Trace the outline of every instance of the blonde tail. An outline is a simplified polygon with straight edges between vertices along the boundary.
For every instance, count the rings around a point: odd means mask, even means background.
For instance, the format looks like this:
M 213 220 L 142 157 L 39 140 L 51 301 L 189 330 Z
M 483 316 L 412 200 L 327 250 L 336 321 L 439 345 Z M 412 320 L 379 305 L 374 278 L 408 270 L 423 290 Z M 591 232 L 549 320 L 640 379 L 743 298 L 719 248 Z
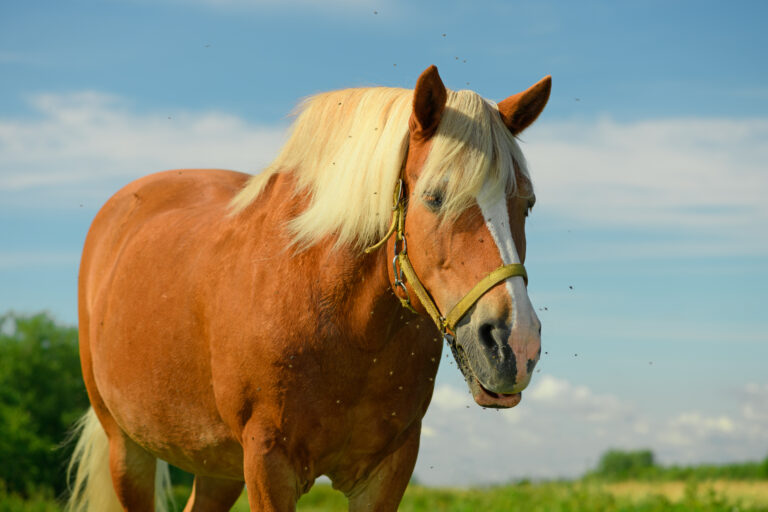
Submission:
M 72 436 L 78 438 L 70 461 L 67 468 L 67 482 L 71 482 L 70 495 L 65 512 L 122 512 L 123 509 L 118 500 L 114 490 L 109 467 L 109 445 L 107 437 L 94 411 L 91 407 L 86 414 L 76 423 Z M 168 500 L 172 495 L 169 469 L 167 463 L 158 459 L 155 483 L 155 491 L 156 511 L 166 512 Z

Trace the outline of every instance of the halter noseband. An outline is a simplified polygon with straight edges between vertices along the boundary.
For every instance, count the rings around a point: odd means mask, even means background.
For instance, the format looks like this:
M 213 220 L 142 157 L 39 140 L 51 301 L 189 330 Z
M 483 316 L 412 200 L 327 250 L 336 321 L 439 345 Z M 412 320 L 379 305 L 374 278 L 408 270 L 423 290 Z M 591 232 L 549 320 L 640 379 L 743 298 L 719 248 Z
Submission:
M 482 279 L 450 310 L 446 316 L 442 316 L 437 305 L 418 278 L 407 254 L 407 245 L 404 228 L 406 211 L 403 195 L 403 181 L 401 177 L 398 181 L 393 200 L 393 216 L 391 226 L 382 240 L 365 250 L 366 255 L 384 245 L 391 236 L 395 233 L 394 254 L 392 263 L 395 280 L 392 288 L 400 288 L 404 293 L 404 297 L 396 294 L 404 307 L 414 312 L 405 283 L 409 282 L 418 299 L 446 340 L 452 344 L 456 325 L 472 306 L 488 291 L 501 282 L 511 277 L 519 276 L 523 277 L 527 285 L 528 280 L 527 273 L 523 264 L 516 263 L 503 265 L 492 271 Z

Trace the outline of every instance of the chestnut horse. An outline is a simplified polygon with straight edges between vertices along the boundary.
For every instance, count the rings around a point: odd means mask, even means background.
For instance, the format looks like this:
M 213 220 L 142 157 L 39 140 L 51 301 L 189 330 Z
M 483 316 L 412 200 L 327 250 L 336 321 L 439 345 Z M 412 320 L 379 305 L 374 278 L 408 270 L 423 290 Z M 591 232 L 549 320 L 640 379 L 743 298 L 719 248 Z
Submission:
M 279 157 L 264 171 L 252 177 L 225 170 L 177 170 L 151 175 L 129 184 L 110 199 L 98 213 L 86 238 L 79 275 L 79 320 L 82 369 L 92 408 L 80 422 L 80 436 L 72 465 L 78 467 L 69 510 L 152 511 L 155 506 L 157 458 L 196 475 L 186 511 L 228 511 L 246 485 L 251 510 L 289 511 L 321 474 L 348 497 L 350 510 L 397 510 L 417 458 L 422 419 L 430 401 L 442 348 L 441 336 L 449 343 L 476 402 L 485 407 L 515 407 L 540 355 L 540 324 L 527 295 L 524 222 L 535 196 L 516 136 L 537 118 L 549 98 L 550 77 L 496 105 L 471 91 L 447 91 L 433 65 L 420 75 L 414 90 L 364 87 L 321 94 L 306 100 Z

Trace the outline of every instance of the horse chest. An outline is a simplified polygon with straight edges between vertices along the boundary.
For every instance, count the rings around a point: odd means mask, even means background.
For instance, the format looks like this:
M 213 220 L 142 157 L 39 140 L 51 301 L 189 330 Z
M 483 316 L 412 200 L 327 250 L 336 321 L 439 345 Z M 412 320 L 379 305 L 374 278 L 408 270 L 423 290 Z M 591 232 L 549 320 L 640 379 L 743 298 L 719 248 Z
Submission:
M 406 332 L 394 342 L 378 350 L 351 349 L 347 343 L 322 340 L 317 347 L 285 343 L 282 350 L 253 350 L 234 356 L 249 372 L 245 373 L 221 372 L 221 380 L 214 369 L 214 381 L 220 381 L 219 407 L 232 422 L 240 421 L 243 428 L 251 428 L 255 437 L 264 439 L 265 447 L 276 447 L 290 454 L 290 458 L 315 476 L 322 474 L 335 475 L 334 481 L 357 481 L 402 444 L 405 432 L 418 427 L 431 397 L 442 345 L 431 337 L 420 341 Z M 247 417 L 242 417 L 245 403 L 249 411 Z M 269 347 L 280 344 L 273 341 Z M 345 348 L 336 352 L 334 347 Z
M 294 415 L 285 418 L 287 425 L 299 425 L 302 448 L 318 462 L 322 473 L 344 473 L 342 480 L 357 478 L 378 464 L 381 459 L 398 448 L 404 439 L 403 433 L 419 426 L 430 400 L 441 351 L 441 343 L 421 344 L 401 350 L 356 356 L 357 364 L 330 364 L 299 370 L 311 384 L 306 389 L 322 390 L 323 395 L 312 401 L 312 407 L 305 406 L 289 411 Z

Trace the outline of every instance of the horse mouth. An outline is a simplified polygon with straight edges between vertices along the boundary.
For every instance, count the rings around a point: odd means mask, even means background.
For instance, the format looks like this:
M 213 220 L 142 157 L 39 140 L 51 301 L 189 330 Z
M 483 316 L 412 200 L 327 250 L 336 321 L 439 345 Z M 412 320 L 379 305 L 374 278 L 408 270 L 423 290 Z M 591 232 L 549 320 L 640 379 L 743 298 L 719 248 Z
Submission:
M 508 393 L 496 393 L 485 388 L 475 376 L 473 383 L 469 385 L 474 399 L 477 404 L 483 407 L 494 408 L 510 408 L 514 407 L 520 403 L 522 396 L 521 392 L 506 394 Z
M 521 392 L 507 394 L 494 392 L 489 390 L 483 386 L 475 375 L 470 366 L 463 348 L 457 344 L 454 340 L 450 340 L 449 345 L 453 353 L 455 360 L 469 387 L 474 400 L 479 406 L 487 408 L 510 408 L 514 407 L 520 403 L 522 396 Z

